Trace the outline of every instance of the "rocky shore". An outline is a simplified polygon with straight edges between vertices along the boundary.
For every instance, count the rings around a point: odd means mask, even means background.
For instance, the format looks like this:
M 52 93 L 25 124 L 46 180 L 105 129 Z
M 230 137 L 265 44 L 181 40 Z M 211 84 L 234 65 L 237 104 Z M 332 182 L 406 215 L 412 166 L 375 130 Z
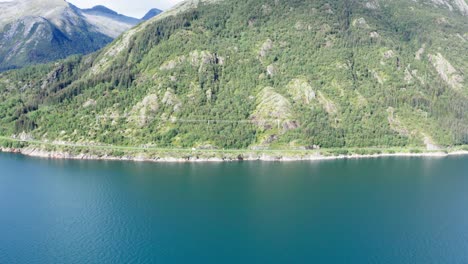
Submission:
M 319 153 L 310 154 L 282 155 L 275 155 L 263 153 L 259 154 L 249 153 L 242 154 L 235 157 L 226 157 L 221 153 L 216 157 L 203 158 L 198 155 L 187 155 L 183 158 L 179 158 L 161 155 L 161 156 L 149 158 L 143 155 L 128 155 L 120 156 L 102 155 L 79 153 L 81 154 L 72 154 L 67 152 L 55 151 L 49 151 L 38 148 L 28 147 L 23 149 L 7 148 L 0 148 L 1 152 L 15 153 L 27 156 L 50 159 L 90 160 L 126 161 L 145 162 L 222 162 L 245 161 L 279 161 L 283 162 L 292 161 L 315 161 L 326 160 L 349 159 L 374 158 L 391 157 L 433 157 L 438 158 L 457 155 L 468 155 L 468 151 L 438 152 L 412 153 L 389 153 L 362 155 L 355 154 L 347 155 L 326 156 Z

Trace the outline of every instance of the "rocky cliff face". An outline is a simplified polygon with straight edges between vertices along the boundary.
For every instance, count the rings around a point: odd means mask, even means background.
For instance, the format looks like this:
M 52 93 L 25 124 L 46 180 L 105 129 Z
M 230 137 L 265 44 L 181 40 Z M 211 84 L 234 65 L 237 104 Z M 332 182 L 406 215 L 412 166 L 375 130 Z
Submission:
M 38 16 L 25 16 L 6 25 L 0 35 L 0 70 L 21 67 L 30 64 L 47 62 L 63 58 L 72 54 L 85 54 L 97 50 L 112 40 L 112 38 L 91 29 L 87 23 L 79 19 L 75 20 L 69 17 L 60 21 L 60 24 L 55 24 L 51 21 L 45 18 Z
M 433 3 L 438 6 L 447 8 L 452 12 L 458 12 L 466 16 L 468 16 L 468 4 L 464 1 L 466 0 L 432 0 L 432 4 Z

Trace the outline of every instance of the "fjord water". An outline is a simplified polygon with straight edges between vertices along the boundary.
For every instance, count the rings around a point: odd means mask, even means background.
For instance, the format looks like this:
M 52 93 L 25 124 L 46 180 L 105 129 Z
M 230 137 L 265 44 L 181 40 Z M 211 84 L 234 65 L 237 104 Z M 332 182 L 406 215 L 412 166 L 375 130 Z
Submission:
M 30 158 L 11 154 L 0 154 L 0 263 L 468 263 L 468 157 L 424 158 L 392 158 L 283 163 L 257 162 L 183 164 L 47 160 Z

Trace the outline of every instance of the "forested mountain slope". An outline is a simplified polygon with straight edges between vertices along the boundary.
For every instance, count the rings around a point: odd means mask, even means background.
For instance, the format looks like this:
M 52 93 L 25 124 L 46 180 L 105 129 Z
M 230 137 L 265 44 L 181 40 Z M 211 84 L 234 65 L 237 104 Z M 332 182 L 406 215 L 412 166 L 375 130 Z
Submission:
M 335 148 L 358 147 L 419 146 L 435 147 L 468 144 L 468 56 L 468 10 L 465 0 L 390 0 L 233 0 L 229 1 L 189 1 L 128 31 L 103 50 L 90 56 L 70 58 L 63 62 L 4 73 L 0 76 L 0 135 L 10 135 L 25 132 L 39 140 L 139 146 L 217 148 Z

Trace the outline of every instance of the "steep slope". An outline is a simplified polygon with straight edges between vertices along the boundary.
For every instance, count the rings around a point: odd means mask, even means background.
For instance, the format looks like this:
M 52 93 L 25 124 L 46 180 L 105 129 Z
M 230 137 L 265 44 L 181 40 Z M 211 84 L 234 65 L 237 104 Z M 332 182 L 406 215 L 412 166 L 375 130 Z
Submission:
M 82 10 L 62 0 L 16 0 L 9 2 L 0 2 L 0 7 L 2 11 L 0 15 L 0 71 L 7 69 L 21 67 L 27 65 L 52 61 L 64 58 L 72 54 L 85 54 L 95 51 L 109 43 L 116 37 L 141 21 L 139 19 L 127 17 L 101 6 L 90 9 Z
M 459 0 L 447 1 L 452 9 L 435 1 L 381 0 L 300 0 L 281 1 L 271 0 L 197 1 L 186 1 L 175 8 L 128 31 L 99 53 L 84 57 L 73 58 L 59 64 L 36 67 L 2 74 L 0 78 L 0 134 L 7 135 L 24 133 L 41 140 L 139 146 L 217 148 L 281 148 L 288 149 L 411 146 L 426 146 L 432 150 L 440 146 L 468 144 L 468 94 L 467 79 L 468 23 Z
M 61 24 L 66 20 L 62 19 L 62 13 L 67 13 L 69 7 L 66 1 L 62 0 L 43 0 L 39 1 L 23 0 L 18 0 L 14 1 L 0 2 L 0 6 L 2 10 L 2 13 L 0 17 L 0 27 L 3 27 L 8 24 L 22 17 L 31 16 L 41 16 L 49 20 L 53 23 L 58 25 Z M 71 11 L 71 15 L 70 19 L 76 19 Z
M 0 33 L 0 71 L 7 69 L 20 67 L 36 63 L 42 63 L 64 58 L 72 54 L 87 54 L 100 48 L 110 42 L 112 38 L 91 29 L 89 24 L 82 20 L 71 12 L 72 16 L 64 16 L 62 20 L 57 20 L 59 27 L 50 20 L 40 16 L 26 16 L 6 25 Z

